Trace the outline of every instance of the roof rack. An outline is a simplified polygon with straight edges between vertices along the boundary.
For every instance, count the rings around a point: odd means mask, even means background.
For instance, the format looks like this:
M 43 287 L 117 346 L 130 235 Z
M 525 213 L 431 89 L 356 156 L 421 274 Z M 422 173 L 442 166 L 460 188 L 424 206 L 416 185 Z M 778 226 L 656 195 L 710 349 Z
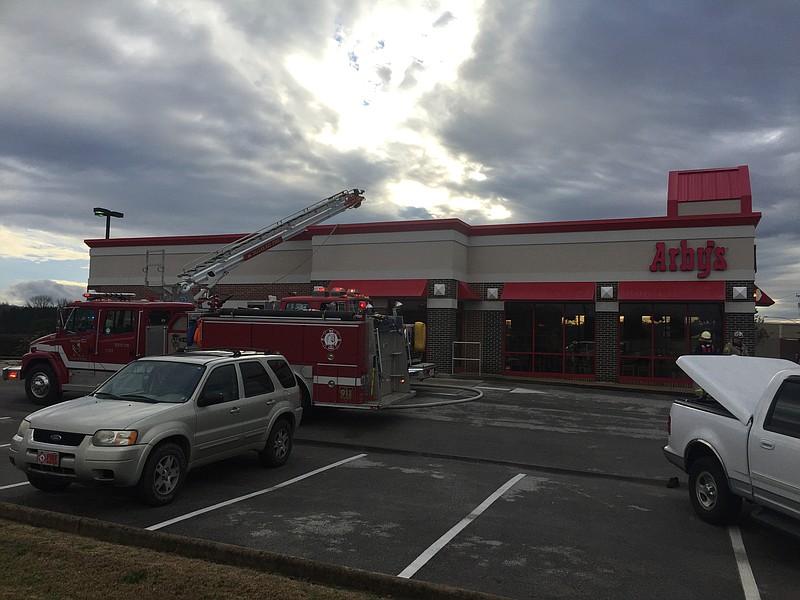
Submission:
M 186 354 L 207 355 L 213 353 L 228 352 L 233 357 L 249 355 L 263 355 L 276 354 L 278 353 L 268 349 L 262 350 L 239 348 L 179 348 L 176 353 L 179 354 Z

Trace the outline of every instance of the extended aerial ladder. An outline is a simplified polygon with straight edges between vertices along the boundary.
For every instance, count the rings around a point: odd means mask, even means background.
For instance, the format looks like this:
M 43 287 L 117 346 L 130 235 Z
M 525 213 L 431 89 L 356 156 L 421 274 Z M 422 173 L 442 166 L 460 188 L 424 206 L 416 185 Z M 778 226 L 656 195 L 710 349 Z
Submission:
M 177 275 L 180 281 L 176 286 L 183 294 L 196 286 L 202 286 L 200 291 L 193 297 L 197 303 L 209 297 L 209 291 L 227 274 L 242 263 L 301 233 L 308 227 L 326 220 L 350 208 L 358 208 L 364 199 L 364 190 L 353 189 L 340 192 L 308 207 L 259 231 L 245 236 L 227 245 L 184 266 L 182 272 Z

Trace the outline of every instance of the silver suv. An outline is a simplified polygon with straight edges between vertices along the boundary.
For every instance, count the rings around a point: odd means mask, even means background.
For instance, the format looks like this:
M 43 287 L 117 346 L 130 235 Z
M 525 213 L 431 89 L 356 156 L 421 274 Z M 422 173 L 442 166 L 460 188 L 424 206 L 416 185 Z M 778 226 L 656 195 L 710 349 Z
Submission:
M 31 485 L 41 490 L 53 491 L 65 488 L 72 483 L 104 483 L 121 487 L 134 487 L 141 501 L 150 505 L 164 505 L 173 500 L 191 468 L 217 461 L 248 451 L 257 451 L 263 464 L 272 467 L 282 466 L 290 455 L 294 431 L 302 417 L 299 390 L 293 371 L 282 355 L 251 352 L 206 351 L 139 359 L 125 366 L 89 395 L 45 408 L 31 414 L 23 420 L 10 445 L 10 461 L 25 473 Z

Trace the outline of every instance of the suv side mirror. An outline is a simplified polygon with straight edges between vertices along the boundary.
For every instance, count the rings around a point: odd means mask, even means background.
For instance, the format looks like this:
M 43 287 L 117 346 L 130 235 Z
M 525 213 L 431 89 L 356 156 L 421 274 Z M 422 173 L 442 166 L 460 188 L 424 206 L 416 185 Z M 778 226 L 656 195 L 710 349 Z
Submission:
M 224 395 L 220 392 L 202 392 L 197 402 L 197 407 L 203 407 L 218 404 L 224 402 Z

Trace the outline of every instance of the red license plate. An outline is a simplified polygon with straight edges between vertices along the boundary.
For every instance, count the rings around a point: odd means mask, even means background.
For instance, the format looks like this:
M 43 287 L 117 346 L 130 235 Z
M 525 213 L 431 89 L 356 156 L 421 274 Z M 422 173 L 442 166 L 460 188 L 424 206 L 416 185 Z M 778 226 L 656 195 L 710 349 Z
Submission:
M 37 460 L 40 465 L 52 466 L 56 467 L 59 466 L 59 456 L 58 452 L 39 450 L 37 454 Z

